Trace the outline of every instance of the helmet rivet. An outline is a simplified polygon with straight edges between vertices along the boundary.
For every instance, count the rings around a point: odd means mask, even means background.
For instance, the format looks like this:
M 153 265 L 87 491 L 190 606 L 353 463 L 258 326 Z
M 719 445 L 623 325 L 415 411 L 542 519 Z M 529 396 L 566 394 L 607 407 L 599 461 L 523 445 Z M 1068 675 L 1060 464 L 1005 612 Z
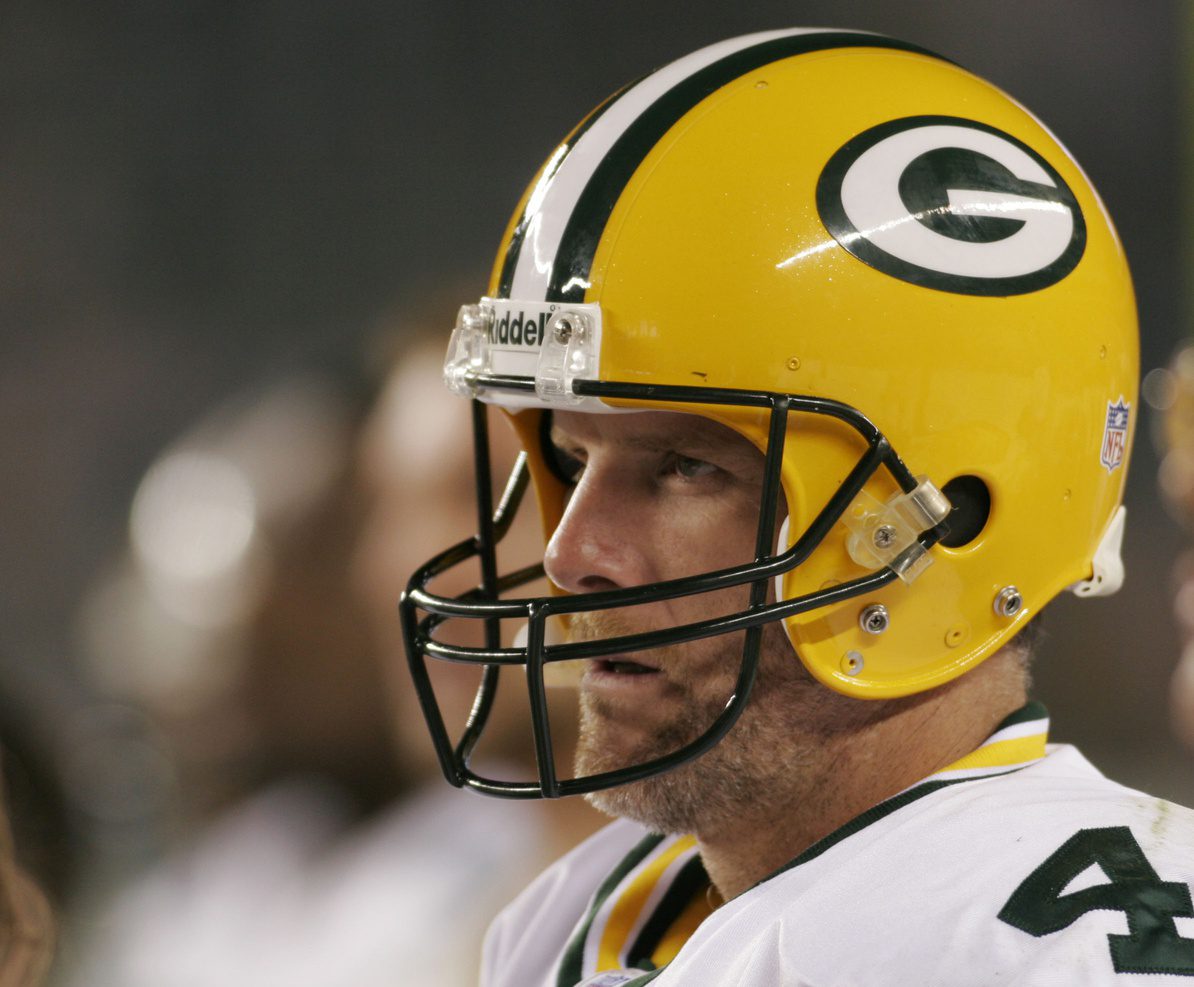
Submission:
M 864 632 L 874 635 L 882 634 L 890 626 L 890 617 L 887 608 L 880 604 L 873 604 L 864 608 L 859 617 L 859 626 Z
M 796 371 L 800 369 L 801 363 L 798 357 L 793 356 L 788 359 L 786 363 L 787 369 L 791 371 Z
M 1003 617 L 1013 617 L 1023 608 L 1023 599 L 1019 590 L 1013 585 L 1009 585 L 1000 590 L 994 601 L 994 610 L 997 615 Z
M 862 655 L 858 651 L 850 650 L 844 655 L 841 661 L 841 669 L 843 673 L 849 676 L 856 676 L 861 672 L 864 666 L 864 660 Z
M 877 548 L 884 549 L 888 548 L 894 543 L 896 536 L 896 529 L 891 525 L 882 525 L 874 530 L 872 537 L 873 543 Z

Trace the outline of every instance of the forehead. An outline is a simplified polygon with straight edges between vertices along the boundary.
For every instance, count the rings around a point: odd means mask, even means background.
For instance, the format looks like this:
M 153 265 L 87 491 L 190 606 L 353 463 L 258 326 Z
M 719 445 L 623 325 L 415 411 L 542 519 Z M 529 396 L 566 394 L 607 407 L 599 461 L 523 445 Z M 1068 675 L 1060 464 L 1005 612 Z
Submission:
M 592 445 L 596 444 L 654 449 L 716 449 L 761 455 L 750 441 L 729 427 L 700 415 L 655 411 L 605 414 L 557 411 L 553 413 L 552 438 L 558 444 Z

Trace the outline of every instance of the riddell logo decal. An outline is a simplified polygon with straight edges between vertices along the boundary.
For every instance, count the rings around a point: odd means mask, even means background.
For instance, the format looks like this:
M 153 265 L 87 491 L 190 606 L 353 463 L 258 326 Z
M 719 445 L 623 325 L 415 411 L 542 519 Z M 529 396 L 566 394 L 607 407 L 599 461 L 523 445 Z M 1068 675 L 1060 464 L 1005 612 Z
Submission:
M 1121 395 L 1116 403 L 1108 402 L 1104 435 L 1100 457 L 1100 462 L 1110 473 L 1122 465 L 1126 448 L 1130 417 L 1130 404 L 1126 403 Z
M 489 340 L 492 345 L 533 347 L 540 346 L 545 337 L 547 322 L 551 314 L 548 310 L 534 315 L 520 310 L 515 313 L 505 312 L 489 326 Z

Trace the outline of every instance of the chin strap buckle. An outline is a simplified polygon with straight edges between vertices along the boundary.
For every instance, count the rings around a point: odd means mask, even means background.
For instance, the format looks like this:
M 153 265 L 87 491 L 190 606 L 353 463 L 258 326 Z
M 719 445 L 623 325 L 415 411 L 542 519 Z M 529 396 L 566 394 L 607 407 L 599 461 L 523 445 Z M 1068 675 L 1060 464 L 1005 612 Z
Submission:
M 926 477 L 922 476 L 912 491 L 895 495 L 884 503 L 866 491 L 862 490 L 842 519 L 849 531 L 846 547 L 853 561 L 867 569 L 890 568 L 906 583 L 911 583 L 931 564 L 932 558 L 918 540 L 921 536 L 944 521 L 952 509 L 949 499 Z

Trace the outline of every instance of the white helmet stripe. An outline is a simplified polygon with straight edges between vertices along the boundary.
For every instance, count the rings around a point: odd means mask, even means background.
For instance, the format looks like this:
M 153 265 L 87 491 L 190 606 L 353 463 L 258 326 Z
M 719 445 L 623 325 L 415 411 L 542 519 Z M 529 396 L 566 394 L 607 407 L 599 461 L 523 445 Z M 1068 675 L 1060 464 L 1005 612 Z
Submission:
M 807 51 L 849 46 L 868 45 L 924 51 L 879 35 L 814 29 L 793 29 L 756 33 L 705 47 L 645 77 L 599 109 L 547 167 L 531 194 L 508 250 L 498 295 L 521 300 L 582 301 L 588 284 L 589 265 L 605 222 L 624 184 L 662 133 L 710 92 L 760 65 Z M 633 128 L 650 118 L 651 125 L 630 148 L 625 146 Z M 685 85 L 700 74 L 702 83 L 685 92 Z M 706 78 L 707 70 L 720 65 L 725 69 Z M 757 59 L 735 57 L 757 52 Z M 794 44 L 775 44 L 790 39 Z

